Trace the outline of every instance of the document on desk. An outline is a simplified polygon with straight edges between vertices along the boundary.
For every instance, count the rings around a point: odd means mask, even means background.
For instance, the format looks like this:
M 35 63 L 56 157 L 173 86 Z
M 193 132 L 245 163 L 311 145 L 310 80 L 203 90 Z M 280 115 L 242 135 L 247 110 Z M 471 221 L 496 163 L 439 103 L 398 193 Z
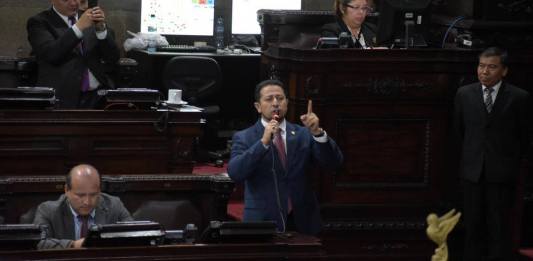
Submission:
M 183 112 L 201 112 L 205 109 L 190 105 L 167 105 L 167 107 L 158 109 L 158 111 L 162 111 L 169 110 Z

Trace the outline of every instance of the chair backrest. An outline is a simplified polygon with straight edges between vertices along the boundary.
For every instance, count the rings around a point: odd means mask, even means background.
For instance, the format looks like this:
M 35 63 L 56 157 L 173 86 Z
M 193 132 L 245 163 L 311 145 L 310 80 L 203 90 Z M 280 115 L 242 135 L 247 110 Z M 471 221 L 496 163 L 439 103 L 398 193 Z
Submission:
M 33 223 L 34 218 L 36 213 L 37 207 L 38 206 L 35 206 L 31 208 L 26 212 L 19 217 L 19 223 L 22 224 L 29 224 Z
M 314 47 L 320 35 L 322 25 L 335 21 L 335 14 L 330 11 L 285 10 L 276 10 L 261 9 L 257 13 L 259 23 L 262 28 L 263 36 L 262 49 L 265 50 L 272 46 L 276 46 L 303 49 L 310 49 Z
M 182 89 L 182 99 L 193 105 L 203 106 L 204 105 L 214 98 L 221 86 L 221 79 L 222 79 L 220 67 L 214 59 L 208 57 L 192 56 L 175 56 L 166 63 L 163 74 L 163 82 L 164 88 L 163 92 L 167 95 L 168 93 L 168 89 Z
M 183 229 L 188 224 L 195 224 L 198 228 L 202 222 L 202 216 L 195 206 L 189 200 L 167 201 L 157 201 L 151 200 L 143 203 L 131 216 L 136 220 L 148 220 L 160 223 L 166 230 L 179 229 Z

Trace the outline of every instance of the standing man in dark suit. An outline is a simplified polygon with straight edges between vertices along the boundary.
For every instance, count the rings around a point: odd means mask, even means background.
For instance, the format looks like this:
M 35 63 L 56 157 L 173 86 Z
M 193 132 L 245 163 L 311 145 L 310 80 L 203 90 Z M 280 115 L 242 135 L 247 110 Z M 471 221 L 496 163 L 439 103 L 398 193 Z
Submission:
M 464 187 L 464 222 L 466 230 L 465 243 L 465 260 L 512 260 L 510 226 L 512 222 L 508 217 L 515 202 L 513 201 L 522 158 L 525 156 L 529 142 L 530 100 L 527 92 L 508 83 L 503 80 L 508 71 L 507 62 L 507 53 L 499 48 L 491 47 L 480 54 L 477 72 L 479 82 L 461 87 L 457 92 L 455 99 L 455 125 L 462 144 L 460 173 Z M 482 259 L 486 252 L 487 259 Z
M 74 167 L 67 176 L 64 189 L 65 193 L 56 201 L 48 201 L 40 204 L 37 209 L 33 223 L 39 225 L 47 225 L 47 238 L 39 242 L 38 249 L 63 248 L 80 248 L 86 236 L 88 229 L 92 224 L 110 224 L 122 221 L 129 221 L 133 220 L 130 214 L 119 198 L 101 192 L 101 179 L 97 170 L 91 165 L 82 164 Z
M 97 94 L 97 90 L 103 88 L 113 88 L 114 84 L 106 73 L 113 69 L 119 58 L 119 50 L 115 42 L 113 31 L 106 25 L 104 11 L 99 7 L 89 8 L 83 12 L 78 11 L 80 4 L 79 0 L 51 0 L 52 7 L 30 18 L 27 23 L 28 39 L 32 47 L 32 53 L 36 56 L 38 63 L 38 85 L 55 88 L 56 96 L 59 100 L 58 108 L 93 108 L 98 105 L 100 98 Z
M 310 186 L 308 176 L 312 166 L 320 166 L 334 170 L 342 164 L 343 156 L 340 150 L 336 144 L 319 125 L 319 118 L 312 111 L 312 104 L 309 100 L 308 112 L 300 117 L 304 127 L 288 122 L 285 118 L 287 111 L 288 102 L 282 82 L 275 80 L 266 80 L 257 85 L 255 91 L 255 108 L 261 116 L 254 126 L 234 134 L 230 161 L 228 167 L 228 173 L 231 179 L 237 182 L 245 182 L 245 198 L 244 221 L 260 221 L 271 220 L 276 221 L 279 231 L 292 230 L 307 234 L 317 234 L 321 228 L 320 209 L 315 195 Z

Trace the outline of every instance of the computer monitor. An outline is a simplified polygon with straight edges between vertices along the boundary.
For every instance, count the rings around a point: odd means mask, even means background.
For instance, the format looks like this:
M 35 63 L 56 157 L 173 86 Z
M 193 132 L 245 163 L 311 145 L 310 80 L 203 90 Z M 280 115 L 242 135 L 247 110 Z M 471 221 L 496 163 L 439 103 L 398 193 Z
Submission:
M 142 0 L 141 13 L 141 33 L 154 33 L 164 35 L 197 36 L 213 36 L 215 9 L 215 0 Z
M 231 30 L 233 35 L 257 35 L 261 34 L 261 29 L 257 19 L 257 11 L 261 9 L 286 10 L 301 10 L 301 0 L 232 0 Z
M 430 6 L 431 0 L 381 0 L 378 7 L 379 17 L 377 36 L 377 41 L 378 45 L 385 45 L 399 47 L 427 47 L 426 40 L 428 28 L 430 21 Z M 408 44 L 405 44 L 406 40 Z
M 83 243 L 83 247 L 104 247 L 127 246 L 151 246 L 161 244 L 163 241 L 165 236 L 165 232 L 159 223 L 148 221 L 130 221 L 126 222 L 119 222 L 114 224 L 96 225 L 91 226 L 88 231 L 88 234 Z
M 11 250 L 32 249 L 36 249 L 37 245 L 40 240 L 44 238 L 43 227 L 33 224 L 0 224 L 0 250 Z
M 243 242 L 247 243 L 266 242 L 272 240 L 277 233 L 275 221 L 254 221 L 250 222 L 230 221 L 210 221 L 209 225 L 203 232 L 199 241 L 206 243 L 232 243 Z

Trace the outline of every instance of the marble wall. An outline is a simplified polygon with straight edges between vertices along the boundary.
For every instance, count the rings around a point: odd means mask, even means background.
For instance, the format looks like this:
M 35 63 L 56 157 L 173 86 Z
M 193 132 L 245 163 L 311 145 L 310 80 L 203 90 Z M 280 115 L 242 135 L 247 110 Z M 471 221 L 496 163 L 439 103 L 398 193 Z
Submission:
M 31 50 L 27 39 L 26 26 L 26 22 L 29 17 L 49 7 L 50 3 L 49 0 L 0 0 L 0 56 L 28 56 Z M 117 43 L 121 46 L 127 36 L 126 31 L 129 30 L 135 32 L 139 31 L 140 19 L 140 12 L 141 0 L 99 0 L 100 4 L 105 10 L 109 26 L 115 30 L 117 37 Z M 302 8 L 305 10 L 330 10 L 332 6 L 333 0 L 302 0 Z M 222 9 L 231 4 L 231 0 L 218 0 L 217 5 L 222 5 Z

